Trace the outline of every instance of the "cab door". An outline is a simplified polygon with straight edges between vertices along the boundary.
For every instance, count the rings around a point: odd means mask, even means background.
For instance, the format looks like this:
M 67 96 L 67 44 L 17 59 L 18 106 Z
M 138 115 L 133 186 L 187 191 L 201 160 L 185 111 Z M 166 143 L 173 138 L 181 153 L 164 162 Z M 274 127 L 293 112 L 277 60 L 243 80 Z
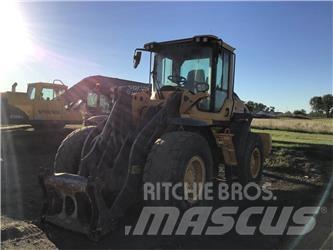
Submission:
M 233 95 L 233 86 L 234 78 L 233 80 L 234 70 L 234 54 L 233 52 L 223 48 L 222 47 L 217 56 L 215 66 L 216 68 L 213 74 L 212 78 L 212 86 L 210 90 L 207 91 L 209 95 L 206 99 L 202 99 L 198 104 L 199 105 L 193 106 L 189 111 L 185 112 L 190 115 L 192 118 L 204 121 L 209 124 L 213 124 L 219 122 L 229 121 L 231 119 L 233 104 L 234 104 Z

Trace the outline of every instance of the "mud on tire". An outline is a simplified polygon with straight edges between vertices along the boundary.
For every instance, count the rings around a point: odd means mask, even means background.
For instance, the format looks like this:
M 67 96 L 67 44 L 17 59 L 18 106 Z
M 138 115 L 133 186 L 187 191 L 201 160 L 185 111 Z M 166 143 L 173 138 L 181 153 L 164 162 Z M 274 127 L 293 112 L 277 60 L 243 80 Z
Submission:
M 89 134 L 96 126 L 88 126 L 78 129 L 77 129 L 70 133 L 62 142 L 57 151 L 55 158 L 53 169 L 55 173 L 68 173 L 75 174 L 77 173 L 81 157 L 81 152 L 84 142 L 86 138 Z
M 197 159 L 201 159 L 204 164 L 205 174 L 204 182 L 210 181 L 212 177 L 213 165 L 213 160 L 209 146 L 205 138 L 196 133 L 181 131 L 173 132 L 165 134 L 155 142 L 147 158 L 143 176 L 143 182 L 153 184 L 167 182 L 174 184 L 179 183 L 183 183 L 185 174 L 188 164 L 192 159 L 193 157 L 197 157 Z M 195 204 L 187 201 L 174 199 L 170 192 L 169 196 L 169 200 L 164 199 L 166 196 L 164 188 L 161 188 L 161 195 L 160 200 L 151 200 L 145 201 L 146 205 L 155 206 L 169 206 L 173 205 L 184 209 Z M 184 188 L 178 188 L 179 192 L 177 192 L 179 196 L 183 196 L 184 192 Z

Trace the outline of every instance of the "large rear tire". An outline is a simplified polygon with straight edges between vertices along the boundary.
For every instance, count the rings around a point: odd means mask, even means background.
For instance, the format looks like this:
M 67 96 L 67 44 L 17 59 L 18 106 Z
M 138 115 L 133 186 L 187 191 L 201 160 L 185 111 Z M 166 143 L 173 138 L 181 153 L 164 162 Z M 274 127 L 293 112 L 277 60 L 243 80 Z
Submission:
M 86 126 L 88 127 L 83 127 L 72 132 L 63 140 L 57 151 L 55 158 L 53 169 L 55 173 L 64 173 L 77 174 L 81 157 L 81 153 L 84 142 L 87 137 L 92 131 L 96 127 L 92 126 Z
M 246 146 L 243 157 L 240 160 L 238 177 L 241 184 L 245 185 L 250 182 L 258 182 L 262 179 L 263 163 L 263 146 L 260 138 L 257 134 L 253 133 L 249 133 L 247 139 Z
M 180 131 L 165 134 L 155 142 L 147 159 L 144 171 L 143 180 L 145 184 L 149 183 L 155 185 L 159 183 L 166 183 L 166 182 L 174 184 L 187 182 L 191 184 L 195 183 L 199 186 L 198 190 L 198 194 L 203 191 L 199 183 L 203 184 L 206 182 L 211 180 L 213 168 L 213 160 L 210 148 L 205 138 L 198 134 L 190 132 Z M 188 200 L 178 200 L 170 194 L 168 198 L 164 188 L 161 188 L 161 195 L 160 200 L 151 200 L 145 201 L 147 205 L 158 206 L 176 206 L 180 208 L 185 209 L 201 202 L 193 196 L 190 196 Z M 184 192 L 189 190 L 183 186 L 178 189 L 177 195 L 184 197 Z

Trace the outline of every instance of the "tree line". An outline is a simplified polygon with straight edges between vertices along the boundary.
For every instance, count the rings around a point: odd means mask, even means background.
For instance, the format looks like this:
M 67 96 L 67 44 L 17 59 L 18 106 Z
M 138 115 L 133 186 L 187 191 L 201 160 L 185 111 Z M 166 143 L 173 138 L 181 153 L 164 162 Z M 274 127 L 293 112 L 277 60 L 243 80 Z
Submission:
M 319 117 L 321 114 L 325 114 L 327 118 L 332 117 L 333 115 L 333 98 L 332 94 L 325 94 L 327 95 L 319 96 L 315 96 L 310 99 L 310 104 L 313 111 L 314 112 L 318 113 Z
M 306 110 L 302 109 L 298 110 L 294 110 L 293 112 L 288 111 L 283 114 L 288 115 L 301 115 L 305 116 L 307 115 L 317 117 L 322 117 L 326 116 L 327 118 L 332 117 L 333 117 L 333 95 L 331 94 L 325 94 L 327 95 L 319 96 L 315 96 L 310 99 L 309 103 L 311 107 L 312 111 L 308 114 L 307 114 Z M 262 103 L 252 102 L 254 101 L 249 101 L 245 103 L 250 111 L 251 112 L 255 113 L 262 112 L 271 113 L 275 113 L 275 107 L 271 106 L 268 106 Z

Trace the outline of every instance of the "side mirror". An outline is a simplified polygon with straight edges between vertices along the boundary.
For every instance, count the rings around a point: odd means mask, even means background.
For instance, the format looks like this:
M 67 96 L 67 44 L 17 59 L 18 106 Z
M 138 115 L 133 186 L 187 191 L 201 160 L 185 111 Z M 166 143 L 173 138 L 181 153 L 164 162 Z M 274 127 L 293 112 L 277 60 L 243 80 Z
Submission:
M 139 65 L 141 58 L 141 56 L 142 52 L 140 51 L 135 51 L 135 53 L 133 57 L 133 67 L 136 68 L 137 68 L 138 64 Z

